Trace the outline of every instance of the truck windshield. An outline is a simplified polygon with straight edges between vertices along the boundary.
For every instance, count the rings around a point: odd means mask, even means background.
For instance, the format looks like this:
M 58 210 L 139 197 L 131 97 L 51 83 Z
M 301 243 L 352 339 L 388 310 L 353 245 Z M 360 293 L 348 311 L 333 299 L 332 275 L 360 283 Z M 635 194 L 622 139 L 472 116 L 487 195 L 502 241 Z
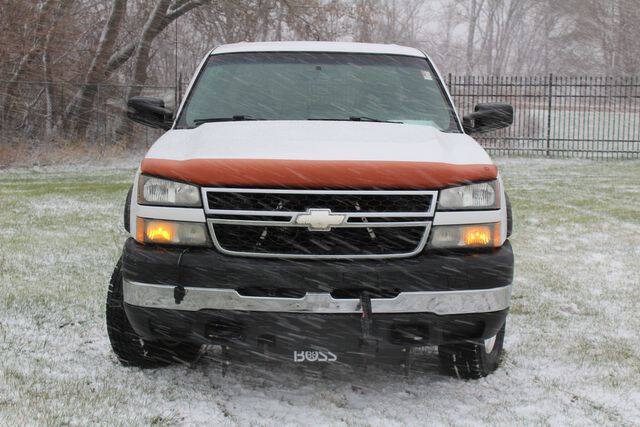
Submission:
M 460 132 L 452 107 L 445 96 L 436 74 L 424 58 L 395 55 L 305 52 L 259 52 L 214 55 L 209 58 L 190 93 L 177 123 L 177 128 L 192 128 L 209 121 L 246 120 L 337 120 L 378 121 L 431 126 L 445 132 Z

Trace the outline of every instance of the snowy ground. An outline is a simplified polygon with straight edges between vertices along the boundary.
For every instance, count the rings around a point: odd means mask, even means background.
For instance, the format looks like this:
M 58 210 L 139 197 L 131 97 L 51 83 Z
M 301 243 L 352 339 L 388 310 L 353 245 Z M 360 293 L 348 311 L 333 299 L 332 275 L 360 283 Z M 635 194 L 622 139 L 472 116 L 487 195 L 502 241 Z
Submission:
M 125 237 L 121 224 L 123 201 L 134 169 L 75 167 L 0 171 L 0 424 L 251 424 L 345 424 L 368 425 L 448 424 L 640 424 L 640 163 L 534 160 L 499 160 L 514 207 L 516 232 L 512 240 L 517 259 L 513 304 L 507 330 L 505 358 L 499 372 L 479 381 L 460 381 L 437 374 L 435 353 L 427 350 L 408 379 L 397 365 L 381 363 L 364 373 L 347 369 L 330 369 L 325 374 L 295 369 L 290 365 L 261 361 L 232 365 L 225 377 L 215 359 L 219 353 L 213 348 L 195 367 L 177 366 L 165 369 L 143 371 L 119 366 L 110 350 L 104 324 L 104 301 L 109 277 Z

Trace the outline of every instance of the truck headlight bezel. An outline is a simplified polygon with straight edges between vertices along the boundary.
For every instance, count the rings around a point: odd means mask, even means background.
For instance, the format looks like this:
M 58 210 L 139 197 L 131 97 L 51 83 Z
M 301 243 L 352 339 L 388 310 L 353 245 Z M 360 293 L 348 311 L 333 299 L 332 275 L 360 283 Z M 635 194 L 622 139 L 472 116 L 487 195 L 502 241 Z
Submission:
M 498 180 L 470 184 L 452 187 L 441 190 L 438 199 L 438 211 L 454 211 L 477 210 L 493 210 L 500 209 L 500 185 Z
M 138 180 L 137 199 L 138 204 L 145 205 L 175 207 L 202 207 L 202 201 L 199 187 L 189 184 L 148 175 L 140 175 Z

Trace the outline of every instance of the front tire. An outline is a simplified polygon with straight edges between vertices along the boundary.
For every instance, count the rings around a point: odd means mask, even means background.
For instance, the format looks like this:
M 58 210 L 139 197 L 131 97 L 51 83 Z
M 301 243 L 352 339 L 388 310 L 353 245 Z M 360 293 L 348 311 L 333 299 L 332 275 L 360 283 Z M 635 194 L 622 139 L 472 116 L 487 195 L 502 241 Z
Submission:
M 440 345 L 438 349 L 440 365 L 443 372 L 451 376 L 463 379 L 478 379 L 486 376 L 493 372 L 497 369 L 502 355 L 505 330 L 504 324 L 503 326 L 494 337 L 476 342 L 465 342 L 461 343 Z
M 133 330 L 126 316 L 123 303 L 121 262 L 120 258 L 113 272 L 107 296 L 106 309 L 106 319 L 108 336 L 113 350 L 122 365 L 144 368 L 152 368 L 164 366 L 177 362 L 188 363 L 196 359 L 201 346 L 189 343 L 176 343 L 172 344 L 166 343 L 145 341 Z

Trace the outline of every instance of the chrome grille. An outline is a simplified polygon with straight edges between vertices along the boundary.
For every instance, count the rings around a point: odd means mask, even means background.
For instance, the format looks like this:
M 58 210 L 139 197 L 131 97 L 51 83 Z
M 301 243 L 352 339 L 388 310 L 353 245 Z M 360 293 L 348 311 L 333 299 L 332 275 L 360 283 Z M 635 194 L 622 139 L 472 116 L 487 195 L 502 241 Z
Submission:
M 411 256 L 421 251 L 426 243 L 434 212 L 437 191 L 385 191 L 246 189 L 224 188 L 204 188 L 203 193 L 208 224 L 214 244 L 223 253 L 242 256 L 295 258 L 386 258 Z
M 246 193 L 226 191 L 211 191 L 207 193 L 208 206 L 213 209 L 224 210 L 273 211 L 278 210 L 296 212 L 303 212 L 313 208 L 329 209 L 334 212 L 348 212 L 357 210 L 359 212 L 383 212 L 387 210 L 398 212 L 423 212 L 428 210 L 431 202 L 431 194 L 391 194 L 387 195 L 367 194 L 353 194 L 299 193 L 253 193 L 249 195 Z

